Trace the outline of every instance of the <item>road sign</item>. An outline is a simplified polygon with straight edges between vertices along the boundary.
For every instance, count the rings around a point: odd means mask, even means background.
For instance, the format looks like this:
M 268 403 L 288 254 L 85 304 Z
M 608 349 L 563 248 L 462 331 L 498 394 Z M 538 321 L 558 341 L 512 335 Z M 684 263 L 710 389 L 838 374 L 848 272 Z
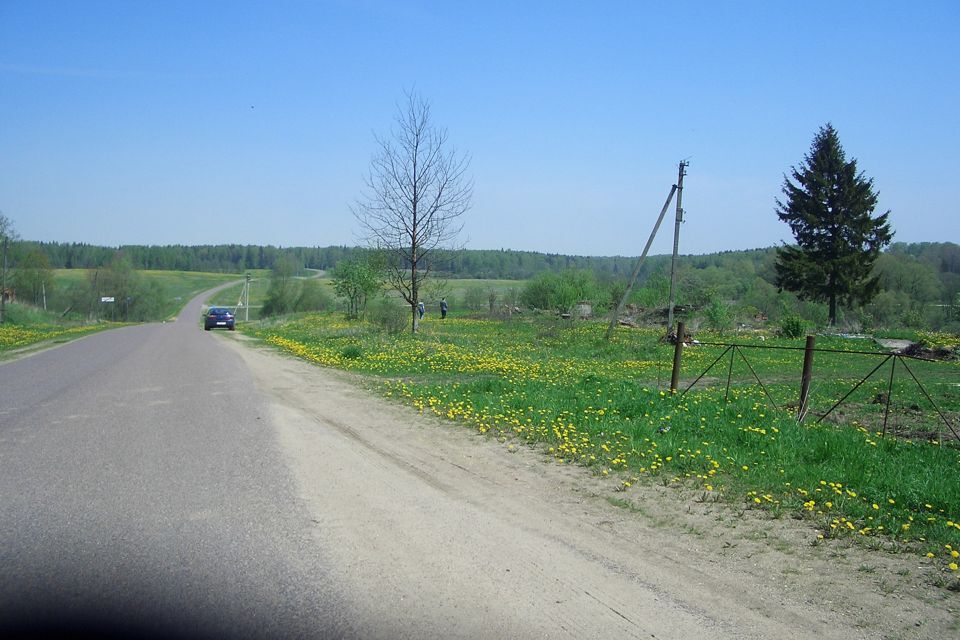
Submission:
M 111 303 L 115 302 L 115 298 L 113 297 L 112 297 L 105 296 L 101 297 L 101 302 L 104 303 Z

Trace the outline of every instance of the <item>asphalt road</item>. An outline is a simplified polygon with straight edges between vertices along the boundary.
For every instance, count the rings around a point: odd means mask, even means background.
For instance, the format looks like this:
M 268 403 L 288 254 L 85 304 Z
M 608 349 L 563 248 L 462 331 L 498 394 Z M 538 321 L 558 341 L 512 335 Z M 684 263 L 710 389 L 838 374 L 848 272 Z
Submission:
M 266 402 L 241 359 L 216 336 L 200 327 L 201 297 L 188 303 L 178 322 L 133 326 L 98 334 L 0 366 L 0 636 L 95 635 L 121 637 L 351 637 L 352 612 L 331 583 L 318 547 L 310 541 L 310 516 L 303 509 L 268 423 Z
M 771 519 L 704 500 L 684 498 L 673 486 L 637 486 L 621 494 L 613 481 L 555 461 L 540 450 L 477 435 L 360 388 L 354 378 L 241 343 L 240 336 L 201 330 L 199 299 L 192 301 L 176 323 L 129 327 L 91 336 L 0 365 L 0 637 L 279 638 L 460 639 L 631 638 L 749 640 L 784 637 L 830 639 L 907 637 L 930 640 L 956 636 L 956 609 L 942 593 L 933 598 L 914 557 L 810 543 L 816 531 L 787 519 Z

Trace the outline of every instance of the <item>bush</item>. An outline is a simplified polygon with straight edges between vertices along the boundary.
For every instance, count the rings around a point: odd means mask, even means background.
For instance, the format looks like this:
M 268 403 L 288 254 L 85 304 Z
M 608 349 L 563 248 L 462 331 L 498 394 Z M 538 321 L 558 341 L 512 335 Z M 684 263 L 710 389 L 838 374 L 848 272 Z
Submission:
M 599 301 L 601 305 L 606 306 L 609 294 L 600 291 L 593 274 L 587 271 L 570 269 L 557 274 L 549 272 L 539 274 L 526 284 L 520 295 L 522 302 L 530 308 L 568 313 L 578 301 L 589 301 L 596 305 Z
M 806 331 L 806 322 L 798 316 L 794 315 L 787 315 L 781 319 L 779 331 L 781 335 L 788 338 L 798 338 L 803 336 Z
M 387 299 L 380 299 L 367 306 L 367 316 L 370 321 L 382 329 L 389 333 L 399 333 L 409 329 L 412 319 L 410 309 L 407 307 L 399 305 Z
M 478 311 L 483 310 L 487 307 L 488 301 L 487 293 L 478 287 L 473 287 L 464 292 L 462 303 L 465 308 L 474 311 Z
M 733 321 L 729 306 L 723 301 L 718 298 L 714 297 L 706 309 L 705 312 L 707 323 L 712 329 L 722 332 L 729 329 L 732 325 Z
M 910 309 L 901 315 L 901 325 L 908 328 L 915 329 L 922 328 L 925 324 L 924 318 L 922 312 L 916 309 Z
M 345 359 L 349 360 L 353 360 L 360 359 L 363 354 L 362 349 L 359 345 L 351 344 L 344 347 L 341 352 L 341 356 Z
M 332 297 L 324 284 L 317 280 L 313 279 L 303 280 L 299 294 L 293 307 L 297 311 L 326 311 L 333 308 L 333 301 Z

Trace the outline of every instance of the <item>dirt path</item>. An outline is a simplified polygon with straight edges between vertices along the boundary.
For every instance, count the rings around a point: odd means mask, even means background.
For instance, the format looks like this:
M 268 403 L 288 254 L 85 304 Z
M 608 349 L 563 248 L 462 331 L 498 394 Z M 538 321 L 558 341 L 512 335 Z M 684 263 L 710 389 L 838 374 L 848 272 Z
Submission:
M 930 586 L 932 568 L 920 557 L 866 551 L 837 543 L 815 544 L 816 534 L 804 523 L 778 521 L 750 512 L 743 513 L 659 486 L 635 487 L 625 493 L 614 493 L 615 481 L 596 479 L 583 469 L 562 465 L 525 446 L 513 447 L 415 412 L 360 389 L 347 375 L 309 365 L 244 342 L 243 336 L 224 336 L 250 366 L 262 389 L 273 397 L 274 425 L 316 527 L 315 538 L 348 597 L 366 614 L 357 622 L 365 637 L 376 638 L 844 638 L 960 638 L 958 594 Z

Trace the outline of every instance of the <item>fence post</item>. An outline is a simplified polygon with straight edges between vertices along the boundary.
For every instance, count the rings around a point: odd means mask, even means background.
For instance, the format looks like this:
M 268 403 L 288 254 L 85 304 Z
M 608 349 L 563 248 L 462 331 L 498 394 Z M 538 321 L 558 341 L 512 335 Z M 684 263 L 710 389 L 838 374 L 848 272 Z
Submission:
M 681 362 L 681 357 L 685 333 L 684 322 L 677 322 L 676 341 L 670 387 L 671 393 L 676 393 L 678 388 Z
M 806 341 L 802 373 L 800 394 L 797 419 L 798 423 L 802 422 L 806 414 L 808 401 L 809 389 L 812 376 L 812 370 L 816 337 L 813 335 L 807 335 Z

